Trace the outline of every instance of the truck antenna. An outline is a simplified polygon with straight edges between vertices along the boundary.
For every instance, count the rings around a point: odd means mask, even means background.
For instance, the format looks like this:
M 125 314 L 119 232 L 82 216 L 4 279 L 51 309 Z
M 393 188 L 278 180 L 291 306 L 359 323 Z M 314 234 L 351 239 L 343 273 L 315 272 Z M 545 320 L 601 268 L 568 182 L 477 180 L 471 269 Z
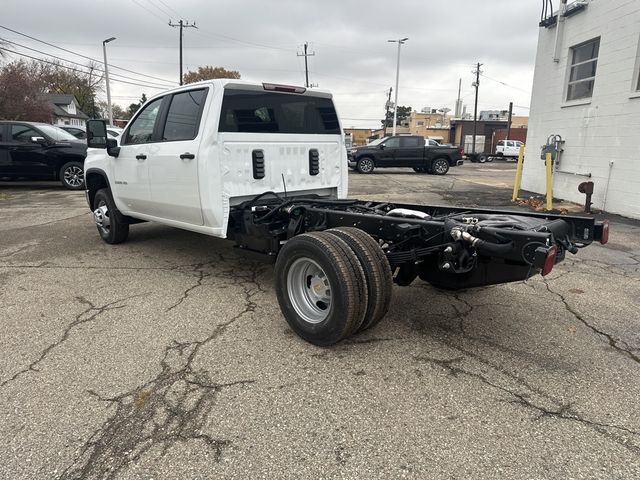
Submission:
M 285 178 L 283 173 L 281 173 L 281 177 L 282 177 L 284 192 L 285 196 L 285 200 L 287 198 L 287 194 Z

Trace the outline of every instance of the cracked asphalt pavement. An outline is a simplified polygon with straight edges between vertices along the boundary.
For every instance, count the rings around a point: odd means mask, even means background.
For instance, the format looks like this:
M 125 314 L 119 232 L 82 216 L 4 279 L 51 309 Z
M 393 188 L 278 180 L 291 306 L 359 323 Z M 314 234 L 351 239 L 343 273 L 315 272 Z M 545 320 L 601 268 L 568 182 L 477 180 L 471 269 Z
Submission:
M 82 193 L 63 191 L 54 183 L 0 184 L 0 479 L 176 479 L 261 478 L 636 479 L 640 472 L 640 223 L 613 217 L 610 244 L 590 246 L 556 267 L 551 275 L 523 282 L 452 293 L 440 291 L 418 281 L 409 287 L 395 287 L 390 314 L 379 326 L 326 350 L 307 344 L 290 331 L 279 311 L 273 288 L 273 267 L 247 258 L 225 241 L 154 224 L 133 225 L 128 242 L 117 246 L 104 245 L 96 231 Z M 465 165 L 440 178 L 399 169 L 350 176 L 352 197 L 408 202 L 500 206 L 509 205 L 513 164 Z

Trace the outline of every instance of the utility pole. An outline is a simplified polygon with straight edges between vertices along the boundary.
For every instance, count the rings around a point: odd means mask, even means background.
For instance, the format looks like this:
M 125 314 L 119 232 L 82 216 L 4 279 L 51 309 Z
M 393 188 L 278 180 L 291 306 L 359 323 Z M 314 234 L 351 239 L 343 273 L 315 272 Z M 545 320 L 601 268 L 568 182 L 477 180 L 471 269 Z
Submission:
M 479 77 L 481 73 L 480 67 L 483 65 L 480 63 L 476 63 L 476 68 L 473 72 L 476 76 L 475 82 L 471 85 L 475 87 L 474 119 L 473 122 L 473 128 L 472 153 L 475 157 L 476 149 L 477 122 L 478 93 L 479 87 Z
M 168 25 L 172 27 L 179 27 L 179 76 L 180 74 L 179 83 L 181 85 L 183 85 L 183 28 L 197 28 L 195 22 L 191 23 L 184 21 L 181 18 L 177 24 L 172 23 L 172 21 L 169 21 Z
M 304 51 L 304 53 L 297 53 L 297 56 L 302 56 L 304 57 L 305 67 L 305 87 L 308 88 L 311 86 L 309 83 L 308 58 L 310 56 L 315 56 L 315 52 L 311 53 L 307 53 L 308 47 L 308 42 L 305 42 L 304 47 L 303 45 Z
M 386 104 L 386 109 L 384 121 L 383 137 L 386 137 L 387 131 L 387 121 L 389 114 L 389 109 L 391 105 L 391 95 L 394 87 L 390 87 L 388 94 L 388 98 Z
M 510 102 L 509 105 L 508 118 L 507 133 L 506 140 L 509 140 L 510 138 L 510 133 L 512 121 L 513 102 Z
M 106 44 L 117 39 L 114 37 L 110 37 L 102 42 L 103 46 L 104 63 L 104 67 L 106 86 L 107 101 L 108 107 L 108 111 L 109 125 L 113 125 L 113 116 L 111 100 L 109 80 L 106 48 Z
M 401 39 L 395 40 L 388 40 L 388 42 L 393 43 L 398 43 L 397 60 L 396 81 L 395 102 L 394 109 L 393 128 L 392 135 L 396 135 L 397 112 L 398 108 L 398 97 L 399 81 L 400 59 L 400 54 L 401 46 L 409 39 L 406 37 Z

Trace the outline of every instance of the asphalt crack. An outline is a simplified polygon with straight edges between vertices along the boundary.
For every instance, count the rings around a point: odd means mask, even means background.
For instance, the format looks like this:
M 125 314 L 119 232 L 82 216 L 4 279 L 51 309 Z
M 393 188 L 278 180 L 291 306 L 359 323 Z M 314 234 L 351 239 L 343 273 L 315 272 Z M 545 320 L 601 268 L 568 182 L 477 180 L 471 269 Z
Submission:
M 86 309 L 76 315 L 75 319 L 67 326 L 60 337 L 41 351 L 37 359 L 32 362 L 26 367 L 17 372 L 11 377 L 0 382 L 0 388 L 1 388 L 30 372 L 39 372 L 38 366 L 45 360 L 50 353 L 56 349 L 66 341 L 67 341 L 74 329 L 84 324 L 90 323 L 106 311 L 124 308 L 127 305 L 117 305 L 126 300 L 140 296 L 140 294 L 119 299 L 101 306 L 96 306 L 90 301 L 80 296 L 75 297 L 81 304 L 86 305 Z
M 543 282 L 548 292 L 556 296 L 561 302 L 569 313 L 590 330 L 599 336 L 607 340 L 609 346 L 619 353 L 623 354 L 636 363 L 640 364 L 640 357 L 636 354 L 632 352 L 637 349 L 630 348 L 628 344 L 622 340 L 616 340 L 612 335 L 601 330 L 588 322 L 575 308 L 570 305 L 564 295 L 552 289 L 547 280 L 543 278 Z M 624 342 L 625 346 L 621 346 Z
M 451 377 L 458 378 L 464 375 L 478 380 L 484 384 L 511 397 L 508 403 L 519 406 L 538 413 L 536 420 L 544 418 L 552 418 L 580 423 L 591 428 L 630 451 L 640 454 L 640 447 L 629 442 L 628 435 L 640 438 L 640 432 L 624 426 L 593 421 L 583 417 L 572 408 L 571 404 L 555 401 L 551 408 L 535 402 L 527 392 L 519 392 L 490 380 L 485 375 L 467 370 L 459 365 L 465 358 L 461 356 L 448 359 L 441 359 L 424 356 L 414 356 L 414 360 L 433 365 L 443 370 Z M 549 395 L 546 400 L 550 400 Z
M 253 265 L 248 273 L 230 269 L 224 273 L 233 285 L 241 287 L 244 300 L 244 309 L 226 321 L 219 324 L 203 339 L 184 342 L 174 341 L 166 347 L 160 363 L 160 372 L 156 377 L 131 391 L 111 397 L 102 395 L 92 389 L 88 393 L 114 410 L 110 417 L 91 435 L 79 449 L 75 459 L 63 472 L 59 479 L 66 480 L 112 479 L 153 449 L 161 455 L 165 455 L 171 447 L 180 443 L 201 442 L 212 455 L 214 462 L 219 462 L 226 448 L 231 447 L 231 440 L 206 433 L 207 428 L 221 391 L 232 388 L 243 388 L 254 383 L 255 379 L 244 379 L 228 382 L 215 382 L 206 371 L 196 369 L 193 364 L 199 352 L 204 346 L 222 336 L 230 326 L 255 311 L 257 305 L 253 297 L 264 291 L 257 279 L 262 272 Z M 199 284 L 192 287 L 196 288 L 207 275 L 202 264 L 192 266 L 198 274 Z M 185 290 L 182 301 L 189 297 Z

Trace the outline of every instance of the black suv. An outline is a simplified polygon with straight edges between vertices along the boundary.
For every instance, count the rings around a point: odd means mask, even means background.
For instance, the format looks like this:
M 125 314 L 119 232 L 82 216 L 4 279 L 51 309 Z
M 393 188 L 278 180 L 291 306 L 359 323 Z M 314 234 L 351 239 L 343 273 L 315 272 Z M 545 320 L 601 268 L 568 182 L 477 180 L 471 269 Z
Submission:
M 84 189 L 84 160 L 86 156 L 87 146 L 85 141 L 79 140 L 69 133 L 56 126 L 40 123 L 13 121 L 0 121 L 0 177 L 37 179 L 46 180 L 59 179 L 64 187 L 74 190 Z

